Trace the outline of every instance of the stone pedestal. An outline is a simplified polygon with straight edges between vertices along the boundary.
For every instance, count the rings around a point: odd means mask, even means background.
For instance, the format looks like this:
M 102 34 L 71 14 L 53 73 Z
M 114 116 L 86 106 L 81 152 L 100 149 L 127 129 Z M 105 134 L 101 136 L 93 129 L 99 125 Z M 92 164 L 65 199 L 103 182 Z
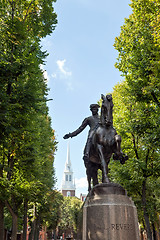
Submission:
M 127 196 L 126 192 L 120 185 L 112 183 L 104 183 L 95 186 L 87 198 L 83 208 L 83 236 L 82 240 L 139 240 L 139 233 L 137 213 L 136 208 L 132 200 Z

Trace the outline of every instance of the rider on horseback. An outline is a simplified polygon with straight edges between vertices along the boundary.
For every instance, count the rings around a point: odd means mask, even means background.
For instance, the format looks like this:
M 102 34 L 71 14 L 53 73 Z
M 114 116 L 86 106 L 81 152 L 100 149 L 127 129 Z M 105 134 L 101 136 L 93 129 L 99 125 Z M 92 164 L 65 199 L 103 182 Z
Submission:
M 84 119 L 81 125 L 78 129 L 71 133 L 67 134 L 63 137 L 65 139 L 76 136 L 86 128 L 86 126 L 89 126 L 90 128 L 88 135 L 87 141 L 84 150 L 84 154 L 83 158 L 85 167 L 89 160 L 89 153 L 91 145 L 92 137 L 95 130 L 98 126 L 100 119 L 98 113 L 99 105 L 97 104 L 91 104 L 90 107 L 91 113 L 92 111 L 92 116 L 90 116 Z

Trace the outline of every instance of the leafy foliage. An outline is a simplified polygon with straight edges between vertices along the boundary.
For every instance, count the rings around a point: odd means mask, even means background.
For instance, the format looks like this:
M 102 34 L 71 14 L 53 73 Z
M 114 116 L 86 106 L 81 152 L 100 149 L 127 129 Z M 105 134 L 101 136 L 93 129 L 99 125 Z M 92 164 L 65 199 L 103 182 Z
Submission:
M 41 39 L 47 35 L 51 34 L 54 29 L 57 22 L 53 7 L 54 0 L 31 0 L 27 1 L 21 0 L 2 0 L 0 4 L 0 38 L 1 42 L 0 51 L 1 56 L 0 69 L 0 86 L 1 90 L 0 95 L 0 150 L 1 154 L 0 161 L 0 182 L 1 200 L 6 202 L 12 215 L 18 216 L 18 211 L 24 200 L 36 203 L 41 201 L 45 195 L 51 190 L 55 183 L 53 163 L 54 159 L 54 153 L 56 149 L 56 143 L 53 131 L 51 127 L 51 121 L 48 116 L 47 97 L 48 90 L 46 80 L 44 79 L 43 72 L 39 66 L 44 63 L 45 56 L 47 56 L 47 52 L 42 52 L 40 44 Z M 12 234 L 12 239 L 16 238 Z
M 79 199 L 75 197 L 64 197 L 64 201 L 61 207 L 61 220 L 59 224 L 59 226 L 60 230 L 64 232 L 68 229 L 74 230 L 76 233 L 78 229 L 79 219 L 79 215 L 81 211 L 82 203 L 83 202 Z
M 158 186 L 160 177 L 160 168 L 159 145 L 155 144 L 152 130 L 150 127 L 154 126 L 155 120 L 155 114 L 153 110 L 148 114 L 147 110 L 151 104 L 147 104 L 144 102 L 136 102 L 135 97 L 136 96 L 132 96 L 128 90 L 129 86 L 125 80 L 121 84 L 117 84 L 114 89 L 113 95 L 114 103 L 114 125 L 119 134 L 122 136 L 122 148 L 124 152 L 128 154 L 129 158 L 125 165 L 121 165 L 121 164 L 117 162 L 111 161 L 110 166 L 110 176 L 112 180 L 117 182 L 121 184 L 127 191 L 134 201 L 137 207 L 138 211 L 139 220 L 143 227 L 147 229 L 148 235 L 152 224 L 158 221 L 157 214 L 159 211 L 159 198 L 160 194 Z M 152 108 L 154 107 L 152 103 Z
M 123 76 L 125 76 L 127 82 L 130 87 L 130 93 L 135 95 L 137 101 L 153 102 L 159 107 L 159 95 L 160 85 L 159 81 L 160 75 L 160 61 L 159 63 L 160 55 L 160 43 L 159 25 L 160 13 L 160 4 L 158 0 L 155 1 L 151 0 L 143 1 L 145 0 L 132 0 L 131 6 L 133 10 L 133 12 L 128 19 L 125 20 L 125 24 L 121 27 L 121 31 L 120 36 L 116 38 L 115 47 L 119 53 L 118 60 L 115 66 L 121 71 Z
M 114 102 L 114 123 L 123 140 L 122 147 L 129 156 L 129 160 L 123 167 L 119 165 L 117 166 L 112 162 L 111 172 L 112 178 L 124 185 L 130 195 L 131 195 L 137 206 L 139 215 L 139 220 L 147 231 L 148 239 L 152 239 L 151 230 L 157 220 L 157 213 L 159 213 L 159 188 L 157 188 L 159 183 L 160 173 L 159 141 L 160 105 L 160 57 L 159 45 L 160 41 L 159 29 L 160 9 L 160 4 L 158 0 L 132 0 L 131 6 L 134 12 L 125 20 L 125 24 L 121 28 L 120 36 L 116 38 L 114 46 L 118 50 L 119 55 L 115 66 L 120 70 L 125 79 L 122 83 L 115 86 L 113 94 Z

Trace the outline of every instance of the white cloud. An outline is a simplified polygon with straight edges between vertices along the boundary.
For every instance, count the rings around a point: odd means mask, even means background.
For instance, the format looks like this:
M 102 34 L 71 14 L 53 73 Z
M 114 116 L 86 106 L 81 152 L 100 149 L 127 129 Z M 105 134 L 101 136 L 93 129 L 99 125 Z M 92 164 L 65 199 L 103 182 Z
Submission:
M 70 70 L 69 72 L 66 66 L 65 67 L 66 59 L 62 59 L 64 60 L 57 60 L 57 63 L 56 61 L 60 74 L 59 76 L 62 81 L 66 84 L 67 88 L 67 90 L 72 91 L 74 89 L 73 84 L 72 77 L 72 73 Z
M 87 177 L 83 177 L 79 179 L 76 178 L 75 180 L 76 188 L 87 188 L 88 186 Z
M 57 62 L 56 62 L 61 73 L 66 77 L 68 77 L 72 75 L 72 73 L 73 72 L 69 71 L 66 70 L 64 64 L 65 66 L 66 59 L 62 60 L 57 60 Z
M 40 65 L 41 70 L 42 69 L 44 77 L 48 83 L 49 79 L 50 81 L 50 77 L 47 72 L 44 68 L 44 67 L 41 63 Z
M 51 79 L 50 78 L 46 70 L 45 69 L 43 73 L 45 80 L 46 78 L 47 82 Z

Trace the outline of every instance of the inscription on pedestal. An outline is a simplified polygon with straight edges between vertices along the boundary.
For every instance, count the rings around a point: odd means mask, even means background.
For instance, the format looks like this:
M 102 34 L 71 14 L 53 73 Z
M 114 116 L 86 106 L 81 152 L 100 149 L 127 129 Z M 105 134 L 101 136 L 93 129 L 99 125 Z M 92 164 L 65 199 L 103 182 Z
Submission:
M 94 228 L 97 229 L 103 229 L 108 231 L 109 229 L 113 231 L 122 231 L 120 230 L 128 231 L 132 231 L 133 229 L 133 224 L 126 224 L 120 223 L 112 224 L 112 222 L 108 228 L 104 227 L 104 228 L 101 226 L 97 226 L 97 224 L 94 224 Z
M 134 227 L 132 223 L 111 223 L 109 227 L 104 226 L 106 227 L 104 227 L 102 223 L 102 225 L 97 225 L 97 223 L 95 224 L 93 224 L 94 233 L 96 236 L 98 232 L 100 232 L 104 234 L 104 235 L 108 235 L 110 231 L 111 233 L 110 232 L 111 235 L 113 230 L 113 232 L 116 231 L 114 232 L 118 231 L 116 232 L 121 231 L 127 231 L 131 233 L 134 231 Z
M 111 224 L 111 230 L 127 230 L 128 231 L 133 230 L 133 224 Z

